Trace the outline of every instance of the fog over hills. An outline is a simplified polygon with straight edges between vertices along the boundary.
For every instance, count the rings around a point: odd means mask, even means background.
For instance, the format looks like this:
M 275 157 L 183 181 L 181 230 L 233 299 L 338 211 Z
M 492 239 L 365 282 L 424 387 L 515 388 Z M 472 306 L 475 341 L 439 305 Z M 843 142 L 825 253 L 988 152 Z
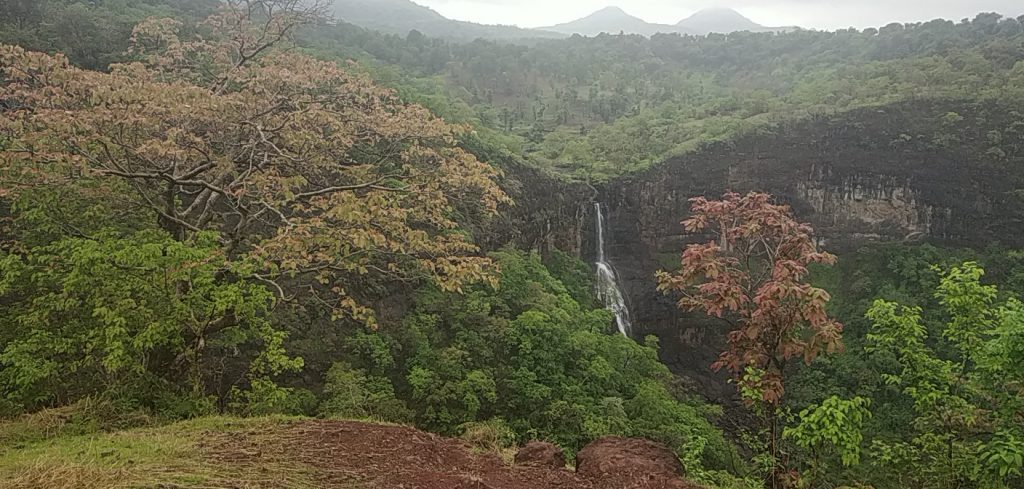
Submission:
M 649 23 L 637 17 L 631 15 L 618 7 L 607 7 L 586 17 L 577 20 L 539 29 L 567 34 L 578 34 L 586 36 L 593 36 L 603 33 L 617 34 L 621 32 L 627 34 L 638 34 L 648 36 L 658 33 L 686 32 L 685 27 L 666 24 Z
M 786 31 L 794 30 L 796 27 L 767 27 L 754 22 L 733 9 L 725 8 L 712 8 L 702 10 L 679 22 L 675 25 L 683 32 L 688 32 L 700 35 L 711 33 L 727 33 L 741 31 L 759 32 Z
M 429 36 L 460 40 L 470 40 L 478 38 L 501 40 L 507 40 L 529 38 L 559 38 L 565 35 L 536 29 L 525 29 L 513 26 L 486 25 L 448 19 L 432 9 L 407 0 L 334 0 L 331 14 L 338 20 L 369 29 L 405 36 L 413 29 Z
M 734 10 L 726 8 L 706 9 L 676 23 L 673 19 L 666 19 L 666 23 L 651 23 L 628 13 L 621 8 L 613 6 L 607 7 L 577 20 L 548 27 L 528 29 L 513 26 L 487 25 L 449 19 L 434 10 L 409 0 L 335 0 L 332 13 L 338 20 L 370 29 L 405 36 L 413 29 L 429 36 L 460 40 L 484 39 L 507 40 L 538 38 L 557 38 L 575 34 L 594 36 L 602 33 L 617 34 L 622 33 L 649 36 L 658 33 L 676 33 L 696 35 L 742 31 L 758 32 L 788 30 L 793 28 L 766 27 L 756 23 Z
M 547 31 L 592 36 L 602 33 L 617 34 L 617 33 L 638 34 L 648 36 L 658 33 L 676 33 L 696 35 L 705 35 L 711 33 L 728 33 L 741 31 L 762 32 L 794 30 L 794 27 L 767 27 L 754 22 L 735 10 L 727 8 L 714 8 L 701 10 L 689 17 L 674 24 L 649 23 L 624 11 L 618 7 L 607 7 L 588 16 L 577 20 L 540 29 Z

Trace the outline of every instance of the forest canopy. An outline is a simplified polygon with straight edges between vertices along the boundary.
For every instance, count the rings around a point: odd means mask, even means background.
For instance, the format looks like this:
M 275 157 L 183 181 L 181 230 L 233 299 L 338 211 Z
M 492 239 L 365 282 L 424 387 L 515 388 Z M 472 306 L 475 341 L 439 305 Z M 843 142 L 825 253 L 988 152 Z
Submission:
M 97 71 L 86 56 L 38 53 L 14 44 L 0 47 L 3 87 L 0 147 L 4 237 L 0 254 L 2 412 L 6 415 L 81 404 L 84 418 L 120 426 L 153 417 L 172 420 L 222 412 L 250 415 L 285 413 L 409 422 L 452 436 L 486 429 L 516 441 L 540 437 L 560 442 L 571 455 L 593 437 L 608 434 L 655 437 L 684 458 L 694 475 L 730 479 L 737 470 L 735 449 L 709 421 L 717 411 L 682 394 L 657 358 L 656 346 L 606 334 L 611 316 L 592 299 L 587 268 L 568 254 L 548 257 L 557 279 L 537 255 L 515 250 L 484 254 L 471 233 L 512 202 L 497 184 L 502 171 L 481 161 L 464 146 L 471 128 L 446 122 L 362 74 L 294 52 L 293 34 L 320 14 L 293 2 L 231 2 L 205 19 L 188 25 L 186 18 L 147 17 L 132 28 L 119 61 Z M 389 296 L 403 296 L 408 313 L 396 323 Z
M 0 390 L 1 456 L 58 437 L 216 415 L 287 415 L 408 424 L 498 452 L 535 439 L 556 442 L 571 460 L 590 441 L 608 435 L 649 438 L 665 445 L 692 481 L 711 487 L 1010 488 L 1024 485 L 1024 253 L 995 243 L 969 242 L 976 249 L 953 249 L 929 219 L 973 206 L 958 223 L 1016 243 L 1024 151 L 1024 21 L 984 12 L 972 19 L 889 25 L 878 29 L 682 35 L 606 35 L 513 43 L 441 40 L 414 30 L 400 36 L 366 30 L 326 16 L 323 3 L 293 0 L 0 0 Z M 624 270 L 640 289 L 667 293 L 643 304 L 669 307 L 662 325 L 713 325 L 698 333 L 638 323 L 648 337 L 615 335 L 613 314 L 595 297 L 594 270 L 583 261 L 594 248 L 593 205 L 678 155 L 715 156 L 728 184 L 767 185 L 759 175 L 734 175 L 733 159 L 762 164 L 756 147 L 778 141 L 785 166 L 788 147 L 808 145 L 813 157 L 841 159 L 845 150 L 891 154 L 899 166 L 919 165 L 904 187 L 872 199 L 859 179 L 837 191 L 881 231 L 850 238 L 855 244 L 895 236 L 895 242 L 827 252 L 833 244 L 803 222 L 792 193 L 703 196 L 669 191 L 649 213 L 693 199 L 681 227 L 637 238 L 671 247 L 671 256 L 653 256 L 666 271 Z M 969 203 L 951 195 L 906 198 L 934 155 L 963 172 L 935 176 L 985 193 Z M 718 347 L 717 406 L 703 384 L 667 367 L 704 362 L 694 351 L 677 349 L 698 342 Z M 819 140 L 885 119 L 902 126 L 859 135 L 834 151 Z M 1 427 L 52 415 L 59 426 L 9 435 Z M 910 234 L 883 214 L 892 207 L 924 224 Z M 888 179 L 892 169 L 874 161 L 853 161 L 862 174 Z M 1007 208 L 1000 223 L 964 218 Z M 649 204 L 643 180 L 627 198 Z M 622 243 L 612 254 L 639 262 Z
M 279 351 L 283 335 L 265 322 L 271 308 L 279 304 L 324 308 L 335 318 L 348 317 L 374 327 L 375 313 L 363 291 L 376 284 L 430 281 L 445 290 L 458 290 L 468 282 L 493 280 L 489 261 L 457 226 L 492 215 L 507 198 L 494 181 L 499 172 L 453 144 L 461 128 L 445 124 L 421 107 L 400 103 L 391 91 L 330 64 L 285 51 L 280 43 L 312 13 L 283 2 L 266 4 L 264 10 L 246 10 L 234 3 L 197 26 L 203 37 L 181 38 L 179 21 L 153 18 L 139 24 L 132 33 L 131 50 L 141 60 L 112 66 L 109 74 L 72 67 L 65 57 L 33 53 L 12 45 L 0 48 L 7 105 L 0 120 L 3 196 L 14 210 L 5 277 L 14 298 L 34 316 L 13 320 L 36 337 L 15 332 L 6 359 L 18 368 L 5 371 L 30 406 L 71 395 L 44 387 L 63 373 L 52 367 L 75 358 L 85 372 L 179 378 L 177 370 L 191 370 L 191 394 L 208 395 L 213 372 L 202 374 L 208 347 L 230 348 L 257 340 L 263 344 L 249 368 L 249 377 L 275 375 L 302 362 L 286 360 Z M 151 290 L 126 283 L 98 295 L 94 278 L 117 273 L 118 267 L 137 273 L 141 283 L 163 275 L 163 284 Z M 53 303 L 71 321 L 50 332 L 53 317 L 35 307 L 49 280 L 66 299 Z M 140 317 L 139 305 L 165 306 L 178 310 L 167 319 L 158 309 Z M 39 272 L 70 267 L 43 282 Z M 122 255 L 114 264 L 102 263 L 104 257 Z M 75 317 L 98 320 L 76 325 Z
M 479 40 L 469 43 L 456 43 L 419 36 L 386 36 L 344 24 L 305 32 L 303 38 L 314 52 L 333 57 L 340 53 L 362 61 L 382 79 L 448 100 L 428 105 L 446 115 L 460 117 L 513 138 L 530 160 L 579 179 L 600 181 L 649 166 L 671 156 L 692 151 L 711 141 L 727 141 L 738 134 L 773 131 L 785 121 L 922 98 L 1010 101 L 1019 104 L 1024 98 L 1024 21 L 985 12 L 970 20 L 888 25 L 880 29 L 849 29 L 827 32 L 803 30 L 784 34 L 741 32 L 700 36 L 660 33 L 649 38 L 637 35 L 607 35 L 543 41 L 527 46 Z M 464 107 L 457 114 L 447 106 L 454 102 Z

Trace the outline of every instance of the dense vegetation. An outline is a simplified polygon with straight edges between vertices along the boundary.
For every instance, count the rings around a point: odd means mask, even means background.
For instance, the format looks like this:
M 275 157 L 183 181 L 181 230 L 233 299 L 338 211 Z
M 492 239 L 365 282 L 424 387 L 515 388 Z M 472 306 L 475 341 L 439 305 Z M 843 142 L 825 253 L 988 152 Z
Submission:
M 790 389 L 794 411 L 832 399 L 871 399 L 870 416 L 862 422 L 863 450 L 861 463 L 846 464 L 838 452 L 821 450 L 813 457 L 819 477 L 831 484 L 844 480 L 867 480 L 879 487 L 914 487 L 999 486 L 999 480 L 1008 488 L 1020 483 L 1022 453 L 1019 411 L 1021 372 L 1014 356 L 1020 357 L 1018 302 L 1024 295 L 1021 278 L 1024 271 L 1021 252 L 994 246 L 981 250 L 937 248 L 933 246 L 880 245 L 844 257 L 834 270 L 816 269 L 817 283 L 834 293 L 831 310 L 846 323 L 846 352 L 819 361 L 797 376 Z
M 984 14 L 962 23 L 939 20 L 921 24 L 894 24 L 878 29 L 820 32 L 711 34 L 703 37 L 659 34 L 652 37 L 613 35 L 542 42 L 530 47 L 479 41 L 460 45 L 411 34 L 407 37 L 386 36 L 343 25 L 309 34 L 309 45 L 326 52 L 342 52 L 370 63 L 401 67 L 405 77 L 397 83 L 432 90 L 468 105 L 459 117 L 513 136 L 531 160 L 584 179 L 602 179 L 646 166 L 667 156 L 697 149 L 704 141 L 723 140 L 747 131 L 770 131 L 781 121 L 916 98 L 951 98 L 1024 100 L 1024 64 L 1024 20 Z
M 815 250 L 811 228 L 792 219 L 788 207 L 775 205 L 764 193 L 747 195 L 728 194 L 720 201 L 692 198 L 692 217 L 683 223 L 689 231 L 709 232 L 711 240 L 686 246 L 678 271 L 659 273 L 660 289 L 680 295 L 679 306 L 728 321 L 727 347 L 713 367 L 731 371 L 742 399 L 761 420 L 747 427 L 756 453 L 754 469 L 769 487 L 827 487 L 854 482 L 875 487 L 1016 487 L 1024 473 L 1021 413 L 1022 375 L 1019 360 L 1024 350 L 1020 292 L 1000 292 L 999 286 L 981 282 L 986 272 L 973 258 L 996 264 L 1008 289 L 1020 287 L 1021 254 L 993 247 L 982 253 L 896 245 L 862 249 L 848 267 L 831 270 L 836 257 Z M 832 316 L 852 321 L 846 331 Z M 818 286 L 807 282 L 813 268 Z
M 513 206 L 501 172 L 531 162 L 586 181 L 604 180 L 753 130 L 770 134 L 787 121 L 918 98 L 1000 102 L 1007 128 L 978 136 L 964 127 L 974 122 L 951 110 L 940 121 L 942 136 L 918 144 L 947 149 L 971 139 L 996 165 L 976 171 L 1007 172 L 1024 139 L 1024 21 L 988 14 L 960 23 L 940 21 L 860 31 L 579 37 L 511 45 L 481 40 L 460 44 L 413 33 L 397 37 L 329 21 L 294 0 L 230 1 L 144 1 L 0 0 L 0 390 L 0 414 L 7 418 L 59 408 L 62 429 L 43 434 L 0 431 L 0 451 L 55 435 L 108 430 L 218 414 L 344 417 L 399 422 L 500 447 L 535 439 L 555 440 L 571 455 L 589 441 L 606 433 L 662 440 L 682 459 L 690 478 L 716 487 L 869 485 L 877 488 L 1018 487 L 1024 484 L 1024 305 L 1024 254 L 1008 249 L 960 250 L 902 243 L 871 247 L 838 258 L 817 251 L 811 231 L 764 194 L 695 201 L 689 233 L 718 230 L 720 239 L 691 246 L 677 269 L 660 275 L 662 290 L 685 296 L 680 305 L 734 322 L 719 366 L 731 373 L 747 405 L 746 431 L 726 434 L 717 426 L 725 412 L 681 385 L 657 359 L 657 341 L 610 334 L 612 318 L 592 296 L 591 270 L 574 256 L 494 246 L 487 225 Z
M 642 345 L 620 335 L 609 335 L 610 312 L 595 308 L 588 286 L 576 289 L 584 293 L 574 297 L 564 283 L 589 283 L 587 269 L 565 255 L 555 259 L 571 265 L 559 280 L 534 255 L 508 250 L 491 254 L 501 271 L 498 287 L 477 286 L 455 295 L 432 288 L 421 289 L 403 323 L 375 334 L 360 333 L 347 340 L 349 362 L 334 365 L 328 373 L 324 414 L 347 416 L 377 415 L 392 421 L 416 421 L 417 425 L 442 433 L 457 434 L 480 423 L 513 439 L 547 438 L 574 452 L 603 433 L 649 437 L 666 443 L 685 459 L 696 475 L 702 467 L 717 469 L 736 468 L 737 455 L 707 420 L 715 412 L 699 402 L 679 402 L 670 390 L 672 383 L 667 368 L 657 360 L 656 343 Z M 369 406 L 384 410 L 377 413 L 362 411 Z M 373 402 L 352 401 L 371 398 Z
M 478 131 L 475 144 L 492 155 L 511 153 L 583 180 L 602 180 L 645 167 L 664 158 L 751 131 L 771 132 L 783 121 L 918 98 L 993 100 L 1019 104 L 1024 98 L 1024 21 L 988 13 L 960 22 L 942 20 L 913 24 L 891 24 L 879 29 L 793 32 L 785 34 L 745 32 L 699 36 L 660 33 L 650 38 L 637 35 L 608 35 L 539 41 L 525 45 L 491 41 L 455 42 L 425 36 L 416 30 L 402 36 L 373 32 L 340 21 L 303 29 L 298 41 L 314 56 L 336 60 L 357 60 L 359 69 L 451 122 L 472 124 Z M 101 70 L 111 61 L 123 59 L 131 26 L 151 14 L 196 18 L 211 10 L 211 1 L 167 2 L 152 0 L 130 10 L 111 0 L 89 4 L 48 0 L 29 3 L 0 28 L 0 40 L 40 50 L 67 52 L 74 63 Z M 65 15 L 68 9 L 86 10 L 74 18 L 91 19 L 89 24 L 56 32 L 57 23 L 37 21 Z
M 359 75 L 287 50 L 289 36 L 315 13 L 290 2 L 267 2 L 247 10 L 234 3 L 191 28 L 174 19 L 146 18 L 132 29 L 123 62 L 101 72 L 73 66 L 63 55 L 51 56 L 8 45 L 0 47 L 5 106 L 0 121 L 0 155 L 5 238 L 0 253 L 0 382 L 5 416 L 76 404 L 107 413 L 81 417 L 142 422 L 187 418 L 227 412 L 244 415 L 297 414 L 407 422 L 449 435 L 489 433 L 503 446 L 536 438 L 557 441 L 571 454 L 595 437 L 611 433 L 661 439 L 686 460 L 694 476 L 726 478 L 744 471 L 735 449 L 710 422 L 716 411 L 683 395 L 657 358 L 656 347 L 607 334 L 612 317 L 591 298 L 589 272 L 576 258 L 555 254 L 547 259 L 557 277 L 534 255 L 512 249 L 484 255 L 470 232 L 510 202 L 496 183 L 499 172 L 457 144 L 465 133 Z
M 4 0 L 0 5 L 4 15 L 0 23 L 0 43 L 20 45 L 29 50 L 46 52 L 59 51 L 66 54 L 77 66 L 97 70 L 105 70 L 111 63 L 124 60 L 132 31 L 136 24 L 151 16 L 187 19 L 193 22 L 198 21 L 214 11 L 218 3 L 214 0 L 183 0 L 171 2 L 160 0 L 146 0 L 142 1 L 120 0 L 96 2 L 83 2 L 71 0 Z

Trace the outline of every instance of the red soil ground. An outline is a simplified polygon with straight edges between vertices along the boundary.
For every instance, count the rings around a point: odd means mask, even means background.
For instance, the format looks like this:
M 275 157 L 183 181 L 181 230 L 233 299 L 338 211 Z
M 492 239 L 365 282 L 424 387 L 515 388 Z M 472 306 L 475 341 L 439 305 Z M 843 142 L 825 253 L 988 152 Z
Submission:
M 572 469 L 514 466 L 507 465 L 497 454 L 476 453 L 462 441 L 445 438 L 406 427 L 344 421 L 306 421 L 246 432 L 229 438 L 213 437 L 201 448 L 215 461 L 257 471 L 262 463 L 279 465 L 293 462 L 312 469 L 319 486 L 328 488 L 447 489 L 540 489 L 553 488 L 576 489 L 700 489 L 676 478 L 644 476 L 634 477 L 611 477 L 576 474 Z

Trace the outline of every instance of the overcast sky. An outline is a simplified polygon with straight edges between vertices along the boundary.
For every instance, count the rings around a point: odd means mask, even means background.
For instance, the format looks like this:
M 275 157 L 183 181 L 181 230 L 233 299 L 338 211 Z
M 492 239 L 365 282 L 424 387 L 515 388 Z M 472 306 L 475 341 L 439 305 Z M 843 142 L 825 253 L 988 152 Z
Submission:
M 718 6 L 734 8 L 758 23 L 769 26 L 798 25 L 807 28 L 828 29 L 881 26 L 895 21 L 902 22 L 925 21 L 940 17 L 957 21 L 981 12 L 998 12 L 1007 16 L 1017 17 L 1024 14 L 1024 0 L 741 0 L 723 1 L 719 0 L 413 0 L 430 7 L 450 18 L 489 24 L 511 24 L 526 27 L 537 27 L 570 21 L 587 15 L 604 7 L 617 5 L 627 12 L 649 22 L 672 24 L 702 8 Z

